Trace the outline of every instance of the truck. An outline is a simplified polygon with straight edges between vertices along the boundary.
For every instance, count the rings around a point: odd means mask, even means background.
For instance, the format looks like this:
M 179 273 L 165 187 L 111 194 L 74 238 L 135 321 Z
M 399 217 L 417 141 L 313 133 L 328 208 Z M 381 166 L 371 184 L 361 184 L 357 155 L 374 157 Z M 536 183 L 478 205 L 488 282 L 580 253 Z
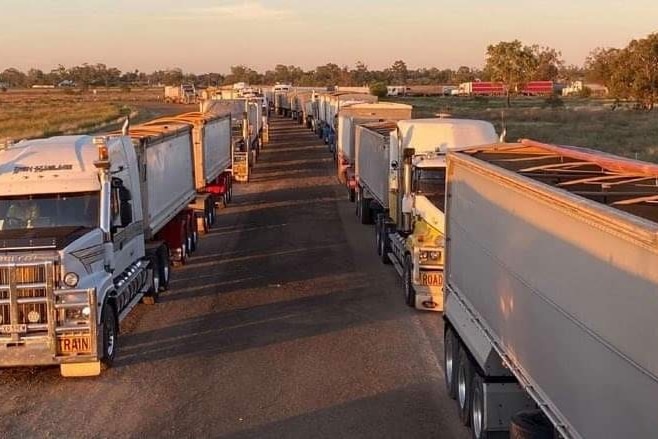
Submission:
M 459 95 L 464 96 L 503 96 L 506 92 L 506 88 L 504 84 L 500 82 L 480 81 L 475 81 L 473 82 L 467 82 L 459 84 Z
M 178 86 L 165 86 L 164 101 L 167 103 L 190 104 L 198 103 L 197 94 L 194 84 L 183 84 Z
M 405 303 L 420 310 L 443 311 L 444 257 L 444 236 L 445 154 L 452 149 L 495 142 L 498 138 L 493 125 L 485 121 L 461 119 L 433 118 L 370 123 L 363 124 L 356 127 L 355 142 L 356 215 L 362 224 L 375 223 L 376 247 L 377 253 L 383 263 L 392 264 L 402 279 Z
M 245 98 L 241 99 L 215 99 L 201 103 L 201 111 L 223 115 L 231 115 L 232 122 L 233 156 L 232 174 L 235 181 L 246 183 L 249 179 L 250 170 L 257 158 L 262 142 L 263 133 L 267 120 L 264 108 L 266 98 Z
M 521 90 L 521 94 L 527 96 L 551 96 L 554 92 L 554 85 L 553 81 L 529 81 L 523 85 Z
M 144 126 L 166 126 L 174 124 L 187 124 L 192 128 L 194 169 L 194 179 L 197 196 L 190 207 L 194 209 L 197 222 L 197 227 L 201 233 L 207 233 L 210 227 L 215 221 L 217 205 L 225 207 L 232 200 L 232 138 L 231 115 L 219 115 L 211 113 L 189 112 L 175 116 L 159 118 L 144 124 Z
M 445 355 L 443 363 L 448 394 L 456 399 L 460 417 L 478 439 L 509 429 L 511 437 L 614 438 L 654 438 L 658 429 L 658 335 L 656 328 L 658 273 L 655 268 L 658 263 L 658 166 L 587 149 L 521 140 L 450 152 L 447 158 L 446 252 L 444 310 Z M 544 436 L 514 436 L 520 429 Z
M 161 291 L 168 287 L 171 255 L 184 257 L 189 240 L 188 206 L 196 195 L 193 172 L 192 134 L 189 125 L 175 125 L 166 127 L 135 128 L 139 134 L 91 137 L 83 135 L 21 141 L 0 151 L 0 367 L 59 365 L 62 376 L 91 376 L 100 374 L 102 368 L 111 366 L 116 355 L 120 324 L 139 302 L 155 303 Z
M 327 92 L 319 95 L 318 102 L 318 111 L 319 123 L 317 124 L 318 130 L 318 136 L 323 139 L 328 146 L 330 151 L 335 153 L 336 131 L 338 122 L 337 117 L 340 110 L 345 105 L 357 103 L 377 103 L 379 99 L 375 96 L 370 94 L 347 92 Z
M 381 103 L 354 103 L 343 106 L 339 111 L 338 115 L 336 148 L 337 154 L 337 175 L 340 182 L 346 186 L 349 201 L 354 201 L 356 185 L 354 166 L 354 157 L 355 129 L 358 124 L 370 121 L 393 121 L 411 119 L 413 107 L 405 104 L 383 102 Z

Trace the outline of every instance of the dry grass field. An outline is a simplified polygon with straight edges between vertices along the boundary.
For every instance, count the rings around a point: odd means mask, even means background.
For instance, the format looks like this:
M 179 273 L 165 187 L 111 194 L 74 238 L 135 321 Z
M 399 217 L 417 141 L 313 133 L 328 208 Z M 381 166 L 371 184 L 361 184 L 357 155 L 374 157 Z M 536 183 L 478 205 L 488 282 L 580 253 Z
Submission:
M 21 139 L 93 131 L 117 121 L 121 116 L 137 111 L 148 113 L 149 106 L 161 100 L 162 91 L 157 89 L 125 91 L 100 89 L 95 93 L 91 91 L 83 92 L 75 90 L 48 89 L 44 90 L 11 90 L 0 93 L 0 143 L 6 139 L 17 140 Z
M 508 141 L 525 138 L 552 143 L 573 145 L 602 150 L 616 154 L 647 161 L 658 162 L 658 111 L 648 112 L 634 110 L 629 106 L 621 106 L 612 111 L 612 101 L 599 99 L 564 98 L 560 106 L 552 106 L 543 98 L 519 98 L 513 101 L 511 109 L 505 108 L 505 101 L 501 98 L 427 97 L 423 98 L 396 98 L 395 101 L 414 105 L 414 117 L 434 117 L 439 113 L 447 113 L 455 117 L 481 119 L 491 121 L 500 133 L 503 119 L 505 120 Z

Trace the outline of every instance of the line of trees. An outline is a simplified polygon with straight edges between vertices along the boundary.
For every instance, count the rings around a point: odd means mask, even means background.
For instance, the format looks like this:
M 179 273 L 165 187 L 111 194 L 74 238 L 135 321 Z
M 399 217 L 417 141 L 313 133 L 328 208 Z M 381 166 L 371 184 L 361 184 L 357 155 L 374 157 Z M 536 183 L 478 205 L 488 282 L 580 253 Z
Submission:
M 137 70 L 124 72 L 115 67 L 109 67 L 104 64 L 84 64 L 67 68 L 61 65 L 49 72 L 33 68 L 25 72 L 10 67 L 0 73 L 0 85 L 7 87 L 30 87 L 34 85 L 57 85 L 63 82 L 74 83 L 79 87 L 173 85 L 184 83 L 193 83 L 198 86 L 215 86 L 239 82 L 268 85 L 282 83 L 303 86 L 318 86 L 351 85 L 363 86 L 375 84 L 402 85 L 456 84 L 477 80 L 502 82 L 507 86 L 508 96 L 521 88 L 527 82 L 533 80 L 571 81 L 579 79 L 603 84 L 608 88 L 611 96 L 620 99 L 636 101 L 640 107 L 649 110 L 653 108 L 658 97 L 658 33 L 653 33 L 644 38 L 631 41 L 625 48 L 598 48 L 592 51 L 584 66 L 565 65 L 561 58 L 561 53 L 553 48 L 534 45 L 528 46 L 517 40 L 489 45 L 486 51 L 485 65 L 482 69 L 463 66 L 456 69 L 422 68 L 411 70 L 403 60 L 397 60 L 388 68 L 381 70 L 371 70 L 362 61 L 351 67 L 329 63 L 307 71 L 297 66 L 280 64 L 262 73 L 243 65 L 232 66 L 228 74 L 213 73 L 195 74 L 183 72 L 180 68 L 161 70 L 148 73 Z
M 48 72 L 33 68 L 25 72 L 12 67 L 0 72 L 0 83 L 10 87 L 30 87 L 34 85 L 58 85 L 62 83 L 74 83 L 79 87 L 100 87 L 166 85 L 175 85 L 183 83 L 193 83 L 199 86 L 215 86 L 240 82 L 255 84 L 272 85 L 278 83 L 287 83 L 300 86 L 317 86 L 350 85 L 365 86 L 375 83 L 383 83 L 393 85 L 412 85 L 455 84 L 477 80 L 492 80 L 492 70 L 487 68 L 481 69 L 464 66 L 455 69 L 424 68 L 410 69 L 403 60 L 397 60 L 388 68 L 381 70 L 372 70 L 362 62 L 358 62 L 352 68 L 331 63 L 309 70 L 305 70 L 297 66 L 280 64 L 262 73 L 243 65 L 232 66 L 228 74 L 214 73 L 194 74 L 185 72 L 179 68 L 160 70 L 149 73 L 137 70 L 124 72 L 115 67 L 109 67 L 104 64 L 83 64 L 79 66 L 67 67 L 60 65 Z M 583 74 L 583 69 L 574 66 L 565 67 L 560 70 L 550 68 L 542 79 L 553 80 L 560 78 L 570 79 Z

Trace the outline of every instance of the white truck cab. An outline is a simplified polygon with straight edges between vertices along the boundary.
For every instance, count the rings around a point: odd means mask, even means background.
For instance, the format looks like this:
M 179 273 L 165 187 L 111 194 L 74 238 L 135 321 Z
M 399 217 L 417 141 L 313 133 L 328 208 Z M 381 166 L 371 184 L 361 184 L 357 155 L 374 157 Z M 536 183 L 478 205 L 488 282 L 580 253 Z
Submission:
M 115 356 L 119 322 L 145 296 L 154 302 L 160 288 L 158 265 L 164 263 L 146 254 L 139 172 L 134 148 L 129 137 L 95 138 L 88 136 L 63 136 L 46 139 L 24 141 L 0 150 L 0 367 L 60 364 L 64 376 L 98 375 L 102 364 L 110 366 Z

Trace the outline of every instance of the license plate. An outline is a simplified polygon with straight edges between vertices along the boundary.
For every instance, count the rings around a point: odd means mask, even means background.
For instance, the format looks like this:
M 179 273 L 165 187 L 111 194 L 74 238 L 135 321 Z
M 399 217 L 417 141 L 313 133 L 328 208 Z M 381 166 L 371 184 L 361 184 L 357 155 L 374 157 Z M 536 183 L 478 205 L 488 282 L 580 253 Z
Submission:
M 15 333 L 26 333 L 27 331 L 27 324 L 12 324 L 8 325 L 0 325 L 0 333 L 6 334 Z
M 423 286 L 436 286 L 440 287 L 443 286 L 443 272 L 426 272 L 420 271 L 420 284 Z
M 91 353 L 91 342 L 89 336 L 65 336 L 58 338 L 58 342 L 59 352 L 63 354 Z

